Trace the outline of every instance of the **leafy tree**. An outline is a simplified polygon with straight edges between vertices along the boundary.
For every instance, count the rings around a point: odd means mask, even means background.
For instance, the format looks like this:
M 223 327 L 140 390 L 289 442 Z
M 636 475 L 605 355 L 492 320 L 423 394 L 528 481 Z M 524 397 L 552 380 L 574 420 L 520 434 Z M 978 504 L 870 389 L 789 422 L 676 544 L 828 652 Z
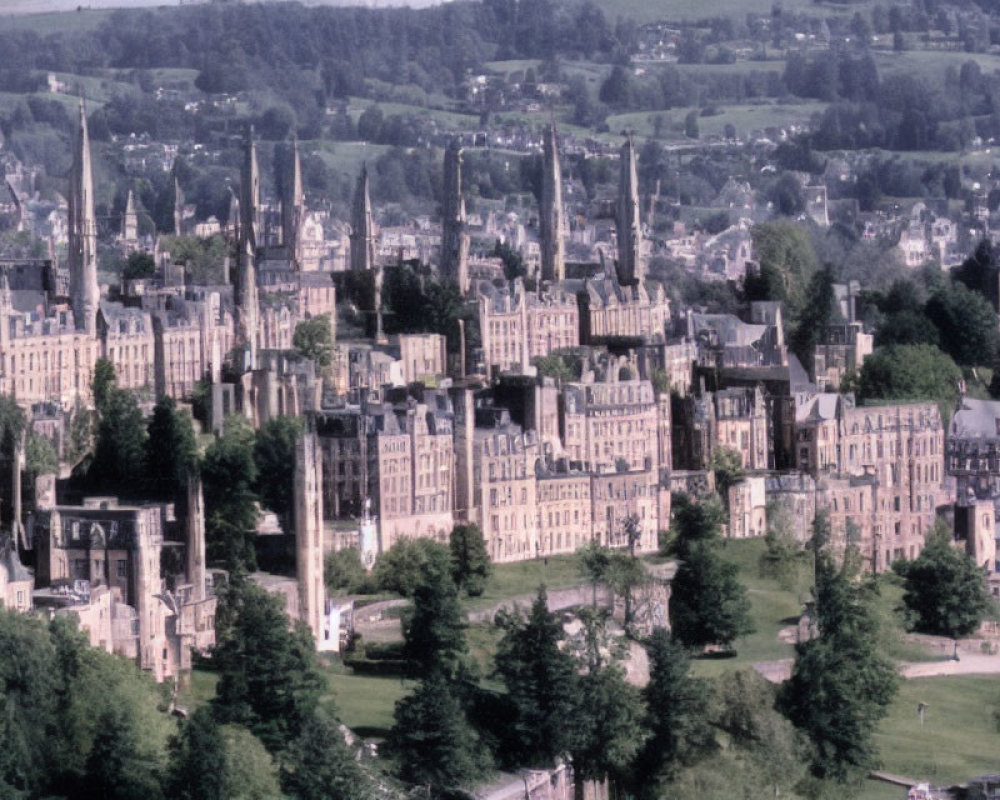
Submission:
M 583 793 L 582 781 L 602 781 L 607 777 L 615 786 L 626 782 L 628 770 L 643 745 L 645 734 L 642 725 L 643 708 L 639 691 L 626 682 L 620 667 L 613 665 L 593 665 L 578 681 L 578 700 L 576 712 L 570 720 L 571 756 L 576 784 L 576 795 L 579 799 Z
M 761 555 L 759 565 L 761 576 L 776 580 L 782 588 L 789 590 L 794 587 L 798 573 L 798 567 L 803 551 L 792 532 L 791 512 L 786 506 L 776 503 L 768 503 L 767 508 L 768 528 L 764 538 L 765 550 Z
M 729 646 L 738 638 L 752 633 L 755 629 L 750 614 L 750 602 L 745 588 L 738 582 L 738 569 L 736 565 L 723 559 L 709 542 L 699 542 L 688 548 L 674 578 L 670 612 L 674 636 L 688 647 L 703 647 L 710 644 Z
M 122 280 L 131 280 L 147 278 L 154 275 L 156 266 L 154 258 L 150 254 L 143 252 L 135 252 L 130 254 L 124 267 L 122 273 Z
M 232 416 L 226 419 L 223 433 L 206 451 L 202 465 L 202 471 L 206 516 L 206 541 L 209 559 L 234 571 L 252 571 L 256 564 L 254 546 L 258 513 L 253 489 L 257 479 L 257 468 L 254 458 L 255 433 L 241 417 Z
M 281 787 L 288 796 L 301 800 L 363 800 L 375 796 L 368 780 L 346 747 L 343 735 L 335 721 L 321 712 L 316 712 L 305 722 L 298 737 L 292 741 L 282 768 Z
M 998 297 L 1000 278 L 1000 256 L 989 238 L 985 238 L 978 243 L 972 254 L 958 267 L 952 270 L 951 274 L 953 279 L 961 283 L 971 290 L 979 293 L 989 301 L 995 309 L 998 308 Z
M 700 138 L 700 134 L 698 120 L 698 114 L 697 110 L 693 109 L 685 116 L 684 125 L 684 130 L 685 136 L 692 139 L 696 139 Z
M 170 743 L 170 762 L 166 785 L 169 795 L 180 800 L 224 800 L 224 775 L 226 763 L 225 744 L 220 727 L 215 720 L 209 707 L 201 707 L 193 713 Z
M 93 445 L 94 429 L 93 413 L 81 404 L 77 403 L 71 413 L 65 445 L 64 458 L 70 465 L 75 466 L 89 453 Z
M 450 534 L 450 547 L 453 579 L 457 587 L 464 588 L 469 596 L 477 596 L 481 595 L 492 572 L 492 567 L 483 535 L 476 524 L 456 525 Z
M 505 630 L 495 656 L 496 671 L 506 685 L 509 701 L 515 709 L 512 739 L 518 746 L 517 762 L 543 766 L 569 751 L 570 742 L 567 721 L 574 713 L 576 688 L 576 667 L 572 657 L 559 647 L 564 638 L 563 627 L 557 615 L 548 610 L 545 589 L 541 587 L 526 620 L 522 620 L 519 613 L 498 615 L 497 623 Z
M 724 506 L 728 507 L 728 490 L 743 479 L 744 473 L 741 452 L 728 446 L 721 446 L 714 449 L 710 457 L 708 466 L 715 474 L 716 487 Z
M 407 782 L 427 787 L 430 796 L 441 797 L 450 789 L 469 783 L 482 775 L 488 763 L 475 730 L 469 724 L 453 687 L 439 671 L 429 673 L 412 694 L 397 702 L 394 715 L 395 722 L 388 739 L 389 750 L 396 760 L 400 777 Z
M 893 564 L 893 569 L 905 578 L 904 605 L 913 616 L 915 628 L 924 633 L 958 638 L 975 632 L 991 607 L 983 573 L 971 558 L 952 544 L 950 535 L 945 527 L 929 535 L 919 557 L 912 562 L 898 561 Z
M 878 349 L 865 359 L 859 377 L 858 398 L 865 401 L 884 400 L 935 400 L 942 409 L 942 416 L 946 418 L 954 408 L 958 395 L 958 384 L 962 378 L 961 372 L 952 359 L 936 347 L 928 345 L 897 345 Z
M 27 434 L 25 445 L 25 468 L 28 473 L 35 476 L 43 474 L 59 472 L 59 459 L 52 441 L 46 437 L 32 431 Z
M 143 415 L 132 392 L 115 388 L 110 391 L 104 403 L 98 427 L 94 458 L 87 472 L 87 482 L 93 490 L 135 496 L 141 493 L 146 474 L 146 433 Z
M 272 753 L 282 752 L 299 735 L 315 710 L 323 684 L 322 676 L 318 669 L 313 638 L 308 628 L 300 621 L 291 629 L 281 599 L 244 578 L 230 585 L 222 595 L 216 618 L 217 640 L 212 657 L 220 674 L 213 706 L 220 721 L 243 725 L 256 735 Z
M 254 446 L 254 458 L 258 478 L 254 491 L 266 507 L 273 511 L 281 518 L 285 531 L 291 531 L 294 502 L 295 448 L 296 441 L 305 429 L 302 418 L 283 416 L 270 419 L 257 431 Z
M 413 607 L 403 620 L 403 655 L 408 664 L 408 670 L 412 676 L 424 676 L 438 671 L 449 680 L 457 679 L 464 668 L 464 662 L 468 649 L 465 634 L 467 618 L 459 602 L 457 589 L 451 578 L 449 568 L 441 569 L 440 565 L 435 569 L 429 569 L 413 592 Z
M 689 676 L 689 657 L 683 647 L 672 639 L 670 633 L 661 628 L 656 628 L 646 643 L 650 664 L 650 680 L 642 692 L 646 707 L 645 727 L 651 733 L 637 758 L 633 780 L 643 796 L 657 797 L 660 784 L 673 775 L 678 767 L 690 764 L 715 748 L 714 735 L 708 723 L 709 694 L 705 682 Z
M 1000 331 L 996 313 L 988 300 L 981 295 L 968 289 L 963 283 L 953 282 L 934 293 L 927 302 L 926 311 L 927 317 L 937 328 L 940 334 L 941 348 L 959 364 L 968 366 L 992 365 L 1000 354 Z
M 293 346 L 303 357 L 311 359 L 315 362 L 318 370 L 323 373 L 330 368 L 332 361 L 332 350 L 333 342 L 330 315 L 324 314 L 299 322 L 296 326 L 293 336 Z
M 817 256 L 809 237 L 804 228 L 789 221 L 775 221 L 754 226 L 751 230 L 751 237 L 759 265 L 759 274 L 746 276 L 744 290 L 748 300 L 785 301 L 788 317 L 794 319 L 798 318 L 806 300 L 806 286 L 818 268 Z
M 880 653 L 877 643 L 877 626 L 856 579 L 856 561 L 850 553 L 839 570 L 821 544 L 828 535 L 828 524 L 820 517 L 814 527 L 814 546 L 816 550 L 816 593 L 817 621 L 820 635 L 796 646 L 796 658 L 791 678 L 783 685 L 779 698 L 780 706 L 791 722 L 808 736 L 813 745 L 812 774 L 818 778 L 844 781 L 877 765 L 877 752 L 873 739 L 875 729 L 896 693 L 898 678 L 893 663 Z
M 198 454 L 192 422 L 189 415 L 177 409 L 175 401 L 169 397 L 163 397 L 156 404 L 148 429 L 145 460 L 147 467 L 148 496 L 165 501 L 178 501 L 185 497 L 188 475 L 198 466 Z
M 410 539 L 403 538 L 398 540 L 378 558 L 373 571 L 373 576 L 380 589 L 384 591 L 393 591 L 407 597 L 413 597 L 418 586 L 425 582 L 429 576 L 442 572 L 451 574 L 451 554 L 447 547 L 433 540 L 425 538 Z
M 342 592 L 349 593 L 356 593 L 363 589 L 374 588 L 369 586 L 368 576 L 362 563 L 359 549 L 353 546 L 330 552 L 325 556 L 324 567 L 324 576 L 327 592 L 333 596 Z
M 125 712 L 107 709 L 99 717 L 98 730 L 86 764 L 86 774 L 87 796 L 96 800 L 154 800 L 162 796 L 159 784 L 159 775 L 137 749 L 135 731 L 132 720 Z
M 811 277 L 807 286 L 805 300 L 800 316 L 797 320 L 789 340 L 790 347 L 805 367 L 812 373 L 815 348 L 819 340 L 819 334 L 823 327 L 833 322 L 835 317 L 834 276 L 831 269 L 825 268 L 818 271 Z
M 693 502 L 688 495 L 677 493 L 672 496 L 672 545 L 667 554 L 675 555 L 681 559 L 685 558 L 688 549 L 700 543 L 718 541 L 721 537 L 721 526 L 725 519 L 725 513 L 716 495 L 706 495 Z
M 91 387 L 95 407 L 99 414 L 103 415 L 110 402 L 112 393 L 117 387 L 117 378 L 113 364 L 107 358 L 99 358 L 95 364 Z
M 285 800 L 279 786 L 279 775 L 274 761 L 260 740 L 244 727 L 236 725 L 222 725 L 221 729 L 226 755 L 222 782 L 223 792 L 222 799 L 243 800 L 248 797 L 254 800 Z

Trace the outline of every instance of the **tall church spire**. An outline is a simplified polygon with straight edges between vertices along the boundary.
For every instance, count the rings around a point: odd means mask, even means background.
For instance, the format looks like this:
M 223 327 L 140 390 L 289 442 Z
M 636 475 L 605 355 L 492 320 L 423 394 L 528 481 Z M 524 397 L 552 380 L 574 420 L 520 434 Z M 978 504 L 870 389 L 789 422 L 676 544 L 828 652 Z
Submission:
M 556 128 L 554 121 L 546 130 L 544 139 L 543 169 L 539 227 L 541 258 L 541 279 L 549 281 L 560 281 L 565 279 L 564 245 L 563 238 L 564 222 L 562 200 L 561 173 Z
M 247 127 L 244 143 L 244 160 L 241 180 L 239 269 L 237 274 L 236 297 L 240 340 L 246 357 L 243 369 L 255 369 L 256 357 L 259 310 L 255 266 L 258 244 L 260 187 L 252 125 Z
M 468 270 L 469 237 L 466 231 L 466 216 L 464 200 L 462 193 L 462 151 L 457 138 L 452 140 L 446 151 L 444 165 L 444 194 L 442 212 L 442 225 L 441 266 L 442 275 L 455 280 L 462 294 L 467 293 L 469 281 Z
M 129 189 L 127 196 L 126 205 L 123 217 L 122 234 L 122 239 L 127 246 L 137 242 L 138 238 L 138 227 L 137 214 L 133 190 Z
M 97 277 L 97 233 L 94 206 L 94 190 L 90 148 L 85 106 L 81 99 L 79 134 L 71 171 L 68 197 L 70 292 L 76 328 L 91 334 L 96 334 L 96 323 L 100 296 Z
M 374 268 L 374 227 L 372 210 L 370 198 L 368 173 L 366 164 L 363 164 L 354 195 L 352 209 L 350 243 L 351 270 L 369 270 Z
M 302 181 L 300 158 L 297 139 L 293 139 L 292 148 L 292 161 L 290 173 L 290 179 L 285 180 L 281 207 L 282 215 L 282 242 L 288 249 L 290 255 L 301 268 L 301 231 L 305 213 L 305 202 Z
M 616 214 L 616 226 L 618 250 L 618 272 L 619 282 L 623 285 L 630 285 L 645 280 L 645 265 L 642 259 L 642 238 L 635 149 L 631 137 L 627 137 L 620 151 L 620 178 Z
M 174 227 L 173 235 L 178 236 L 183 235 L 183 226 L 185 199 L 183 191 L 180 186 L 179 180 L 177 176 L 176 167 L 173 174 L 174 192 L 174 207 L 173 211 Z

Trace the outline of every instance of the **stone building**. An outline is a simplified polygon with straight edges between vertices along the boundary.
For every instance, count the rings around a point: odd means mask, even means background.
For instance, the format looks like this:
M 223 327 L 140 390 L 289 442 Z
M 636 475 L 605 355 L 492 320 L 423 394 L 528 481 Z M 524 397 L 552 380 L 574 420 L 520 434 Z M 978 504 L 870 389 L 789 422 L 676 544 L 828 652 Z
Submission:
M 666 327 L 670 319 L 670 307 L 668 299 L 661 284 L 654 281 L 637 281 L 631 284 L 623 284 L 613 278 L 606 277 L 585 280 L 578 294 L 580 309 L 580 341 L 585 344 L 598 343 L 603 340 L 616 337 L 628 337 L 650 342 L 663 341 L 666 335 Z
M 506 371 L 523 373 L 527 371 L 533 358 L 545 356 L 558 349 L 574 347 L 579 344 L 579 314 L 576 298 L 570 293 L 554 285 L 536 294 L 525 290 L 523 282 L 518 279 L 501 289 L 488 282 L 481 282 L 478 287 L 479 319 L 484 361 L 489 375 Z

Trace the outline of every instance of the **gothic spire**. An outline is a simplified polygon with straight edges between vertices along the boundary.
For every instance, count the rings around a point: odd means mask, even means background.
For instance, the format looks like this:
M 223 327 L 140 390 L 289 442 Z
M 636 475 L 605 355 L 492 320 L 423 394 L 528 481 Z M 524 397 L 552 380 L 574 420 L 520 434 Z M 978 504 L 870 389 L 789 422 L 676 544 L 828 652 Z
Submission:
M 442 212 L 442 243 L 441 266 L 442 275 L 455 280 L 464 295 L 468 290 L 468 265 L 469 239 L 466 229 L 466 216 L 464 200 L 462 193 L 462 150 L 457 137 L 449 145 L 445 153 L 444 170 L 444 194 Z
M 305 203 L 297 138 L 293 139 L 292 152 L 291 177 L 285 181 L 281 207 L 282 213 L 282 242 L 289 250 L 290 255 L 297 263 L 301 261 L 301 244 L 300 240 L 302 223 L 305 215 Z
M 97 278 L 97 233 L 94 206 L 94 189 L 88 129 L 84 102 L 81 98 L 78 139 L 71 171 L 68 199 L 70 292 L 76 328 L 91 334 L 96 334 L 96 322 L 100 297 Z
M 560 281 L 565 279 L 564 247 L 563 236 L 564 224 L 562 200 L 561 175 L 556 126 L 553 121 L 545 131 L 543 150 L 543 169 L 539 232 L 541 256 L 541 279 L 549 281 Z
M 374 266 L 374 230 L 373 217 L 370 196 L 367 166 L 363 164 L 357 183 L 353 201 L 352 209 L 350 243 L 351 265 L 351 270 L 371 270 Z
M 635 149 L 630 135 L 621 147 L 620 156 L 620 172 L 619 193 L 616 212 L 616 226 L 618 250 L 618 270 L 619 282 L 623 285 L 632 285 L 645 279 L 645 266 L 642 259 L 642 238 Z

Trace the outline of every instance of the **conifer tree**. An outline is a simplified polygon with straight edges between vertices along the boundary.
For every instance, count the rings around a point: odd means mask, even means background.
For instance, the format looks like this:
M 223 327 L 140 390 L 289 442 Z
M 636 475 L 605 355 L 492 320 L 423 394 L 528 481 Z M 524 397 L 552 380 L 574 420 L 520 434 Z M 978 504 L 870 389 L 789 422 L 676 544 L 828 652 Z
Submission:
M 515 708 L 513 739 L 519 746 L 518 761 L 540 766 L 551 764 L 555 758 L 566 753 L 570 744 L 568 720 L 573 714 L 577 689 L 576 667 L 572 657 L 559 647 L 564 637 L 562 625 L 557 616 L 548 610 L 545 589 L 541 587 L 525 622 L 517 614 L 505 616 L 499 623 L 506 629 L 495 657 L 496 670 L 507 688 L 509 701 Z

